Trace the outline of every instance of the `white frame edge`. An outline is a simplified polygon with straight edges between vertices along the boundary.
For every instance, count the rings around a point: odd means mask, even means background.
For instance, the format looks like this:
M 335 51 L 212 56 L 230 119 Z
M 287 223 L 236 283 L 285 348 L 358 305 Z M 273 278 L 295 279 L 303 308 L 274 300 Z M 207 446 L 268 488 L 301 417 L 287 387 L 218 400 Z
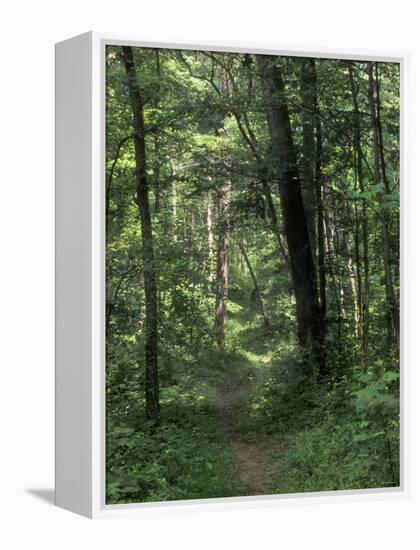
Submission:
M 91 191 L 93 158 L 92 127 L 92 69 L 93 65 L 92 38 L 90 34 L 86 34 L 56 45 L 56 166 L 55 215 L 56 231 L 55 250 L 56 258 L 56 378 L 55 382 L 56 402 L 56 460 L 55 493 L 57 505 L 89 517 L 92 516 L 92 387 L 91 370 L 92 328 L 91 284 L 92 254 L 92 195 Z
M 302 504 L 315 504 L 408 498 L 410 483 L 410 418 L 409 380 L 410 376 L 409 307 L 410 284 L 409 267 L 410 236 L 409 141 L 409 55 L 362 50 L 347 50 L 207 40 L 187 44 L 178 39 L 160 41 L 154 37 L 142 40 L 99 32 L 90 32 L 56 44 L 56 505 L 91 518 L 104 518 L 159 513 L 163 510 L 174 512 L 243 509 Z M 401 223 L 401 395 L 401 486 L 393 488 L 227 498 L 169 502 L 107 505 L 105 501 L 105 224 L 104 216 L 105 144 L 105 45 L 127 45 L 165 48 L 257 53 L 309 57 L 383 61 L 399 63 L 401 70 Z

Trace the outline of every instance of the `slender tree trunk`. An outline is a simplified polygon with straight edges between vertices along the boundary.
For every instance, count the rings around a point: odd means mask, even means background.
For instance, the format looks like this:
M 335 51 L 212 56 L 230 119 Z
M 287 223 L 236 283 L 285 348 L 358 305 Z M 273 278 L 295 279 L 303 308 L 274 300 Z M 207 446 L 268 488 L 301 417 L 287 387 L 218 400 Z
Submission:
M 385 174 L 384 188 L 383 192 L 378 189 L 379 205 L 379 218 L 380 216 L 385 282 L 385 291 L 387 308 L 388 330 L 388 334 L 389 346 L 394 340 L 398 341 L 396 346 L 398 349 L 399 329 L 399 318 L 395 295 L 392 275 L 388 215 L 383 204 L 383 197 L 386 192 L 386 184 L 387 180 L 384 163 L 382 165 L 382 174 Z M 378 116 L 378 86 L 375 93 L 375 85 L 373 71 L 373 62 L 368 63 L 369 85 L 369 100 L 371 112 L 371 118 L 373 137 L 374 159 L 374 183 L 377 187 L 381 182 L 381 157 L 384 159 L 383 150 L 381 156 L 380 146 L 380 122 Z
M 122 50 L 122 56 L 126 72 L 130 99 L 133 116 L 135 157 L 136 169 L 136 194 L 140 220 L 141 224 L 145 302 L 145 351 L 146 373 L 145 382 L 146 416 L 147 420 L 151 425 L 152 429 L 160 424 L 160 414 L 158 368 L 158 311 L 157 288 L 149 197 L 149 191 L 146 164 L 146 148 L 144 128 L 144 118 L 142 94 L 137 77 L 132 47 L 124 46 Z
M 352 226 L 351 212 L 349 204 L 347 202 L 344 209 L 343 209 L 346 215 L 343 221 L 344 222 L 343 237 L 342 241 L 343 255 L 345 258 L 346 271 L 347 271 L 346 277 L 350 282 L 350 288 L 352 308 L 352 314 L 354 325 L 354 329 L 356 337 L 359 335 L 358 298 L 357 288 L 351 249 L 350 244 L 350 229 Z
M 317 233 L 318 255 L 319 292 L 320 300 L 320 313 L 323 333 L 325 333 L 326 315 L 327 308 L 326 289 L 325 249 L 324 213 L 323 203 L 324 197 L 324 192 L 320 162 L 320 146 L 321 140 L 320 133 L 317 132 L 317 160 L 316 179 L 317 214 Z
M 362 339 L 363 361 L 364 369 L 366 365 L 368 350 L 369 315 L 369 235 L 366 198 L 362 198 L 362 236 L 364 283 L 362 309 Z M 351 88 L 353 104 L 354 138 L 354 144 L 356 155 L 356 163 L 357 179 L 360 192 L 364 194 L 365 190 L 363 164 L 363 156 L 361 136 L 360 111 L 358 101 L 358 92 L 356 85 L 352 63 L 349 61 L 348 66 L 349 79 Z
M 213 230 L 213 212 L 212 214 L 213 206 L 212 194 L 211 190 L 208 190 L 207 197 L 207 215 L 206 219 L 207 229 L 208 258 L 208 285 L 210 290 L 213 280 L 213 245 L 214 241 Z
M 231 183 L 227 178 L 218 190 L 217 197 L 218 221 L 218 238 L 217 261 L 216 288 L 215 325 L 216 337 L 220 348 L 224 349 L 225 333 L 225 326 L 228 298 L 229 272 L 229 239 L 230 235 L 229 226 L 228 213 L 231 196 Z
M 176 170 L 172 161 L 171 163 L 171 182 L 169 204 L 170 204 L 171 220 L 170 224 L 172 228 L 173 236 L 173 241 L 177 242 L 178 238 L 177 231 L 178 230 L 177 225 L 177 193 L 176 174 Z
M 363 291 L 362 286 L 362 271 L 360 253 L 360 241 L 359 218 L 359 213 L 357 204 L 355 201 L 354 208 L 354 241 L 355 257 L 356 265 L 357 287 L 357 297 L 358 317 L 358 321 L 357 328 L 358 326 L 357 336 L 362 339 L 362 304 L 363 300 L 362 295 Z M 354 171 L 355 175 L 354 188 L 355 192 L 357 190 L 356 159 L 355 160 L 355 167 Z
M 176 220 L 177 214 L 177 191 L 176 184 L 175 180 L 173 180 L 171 186 L 171 203 L 172 215 L 174 219 L 175 220 Z
M 266 99 L 269 129 L 271 138 L 272 154 L 272 159 L 278 185 L 283 214 L 285 232 L 288 246 L 296 305 L 298 328 L 298 335 L 301 346 L 311 353 L 313 362 L 317 366 L 321 374 L 325 373 L 324 343 L 320 317 L 315 269 L 312 256 L 305 212 L 303 204 L 301 186 L 288 109 L 286 101 L 283 81 L 278 58 L 271 56 L 258 56 L 258 65 L 262 77 Z
M 260 290 L 257 278 L 253 269 L 252 265 L 246 252 L 245 246 L 243 242 L 239 241 L 238 245 L 246 264 L 250 275 L 253 282 L 255 292 L 260 308 L 264 323 L 267 327 L 269 325 L 269 321 L 267 316 L 263 299 Z
M 393 327 L 395 332 L 397 357 L 399 354 L 400 336 L 399 323 L 399 308 L 397 299 L 395 294 L 392 275 L 392 268 L 390 264 L 390 258 L 392 257 L 391 244 L 391 240 L 389 234 L 390 220 L 386 209 L 383 209 L 386 229 L 387 254 L 389 259 L 387 263 L 389 269 L 388 276 L 389 298 L 389 303 L 391 307 Z M 381 116 L 380 82 L 379 78 L 378 61 L 375 64 L 375 71 L 377 119 L 378 145 L 381 169 L 382 177 L 386 194 L 391 192 L 387 174 L 384 149 Z
M 154 161 L 153 165 L 154 181 L 154 209 L 157 214 L 160 210 L 160 141 L 158 132 L 155 132 L 153 137 L 154 147 Z M 158 49 L 156 49 L 155 52 L 156 69 L 157 79 L 157 88 L 153 96 L 154 107 L 157 111 L 159 109 L 160 95 L 160 80 L 161 76 L 160 61 L 160 54 Z
M 378 137 L 378 144 L 382 177 L 386 193 L 390 193 L 390 187 L 386 167 L 384 148 L 383 141 L 383 137 L 381 117 L 381 110 L 380 87 L 379 73 L 378 66 L 378 62 L 375 62 L 375 79 L 376 105 L 376 118 Z
M 303 200 L 307 220 L 313 260 L 318 265 L 318 281 L 321 329 L 325 335 L 326 313 L 326 285 L 325 262 L 325 243 L 323 206 L 324 194 L 322 177 L 322 131 L 319 113 L 316 64 L 315 58 L 302 59 L 301 74 L 302 121 L 302 150 Z
M 347 265 L 349 278 L 350 278 L 351 292 L 353 304 L 353 309 L 354 331 L 357 338 L 360 334 L 359 325 L 358 310 L 357 291 L 356 282 L 355 278 L 354 271 L 353 261 L 350 253 L 349 252 L 348 257 Z
M 302 195 L 306 216 L 313 260 L 314 264 L 316 260 L 317 222 L 317 187 L 315 179 L 316 177 L 316 117 L 317 104 L 316 89 L 316 72 L 315 59 L 311 58 L 302 59 L 301 74 L 302 127 Z
M 342 351 L 342 316 L 341 303 L 339 289 L 336 279 L 336 275 L 333 268 L 333 259 L 334 255 L 333 250 L 333 237 L 331 233 L 328 213 L 326 211 L 324 219 L 327 255 L 327 266 L 336 304 L 337 315 L 338 343 L 338 354 L 341 359 Z

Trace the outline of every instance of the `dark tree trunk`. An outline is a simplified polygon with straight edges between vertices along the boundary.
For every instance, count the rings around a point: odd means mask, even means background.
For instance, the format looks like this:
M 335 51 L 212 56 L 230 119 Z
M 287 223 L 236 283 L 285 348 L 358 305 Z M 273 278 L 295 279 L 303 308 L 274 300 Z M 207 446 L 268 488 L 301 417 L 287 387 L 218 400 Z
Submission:
M 269 321 L 266 312 L 264 302 L 260 290 L 257 278 L 254 271 L 251 263 L 245 249 L 244 243 L 238 241 L 238 245 L 247 266 L 250 275 L 253 282 L 255 292 L 259 305 L 265 326 L 269 326 Z
M 229 226 L 228 213 L 231 195 L 231 182 L 226 179 L 221 186 L 217 193 L 218 225 L 217 271 L 216 278 L 216 293 L 215 322 L 216 338 L 221 349 L 224 349 L 226 312 L 227 312 L 229 273 Z
M 314 264 L 316 260 L 317 222 L 317 201 L 316 168 L 316 108 L 317 104 L 316 87 L 316 72 L 315 59 L 312 58 L 302 59 L 301 78 L 302 124 L 302 195 L 307 222 L 312 254 Z
M 383 204 L 383 197 L 387 190 L 387 181 L 384 160 L 384 155 L 380 137 L 381 131 L 380 120 L 378 116 L 379 108 L 379 101 L 378 97 L 379 87 L 377 82 L 375 94 L 375 86 L 373 70 L 373 64 L 371 61 L 368 66 L 369 82 L 369 100 L 371 112 L 371 117 L 373 137 L 374 157 L 374 183 L 377 187 L 381 182 L 381 165 L 382 167 L 382 176 L 384 188 L 383 192 L 378 190 L 379 204 L 379 214 L 381 226 L 385 288 L 385 292 L 387 308 L 388 339 L 390 344 L 395 340 L 397 350 L 399 343 L 399 319 L 398 308 L 396 302 L 391 265 L 391 257 L 388 214 Z
M 299 342 L 303 348 L 311 353 L 313 362 L 317 365 L 321 374 L 325 374 L 324 339 L 320 315 L 315 269 L 312 256 L 305 212 L 303 204 L 301 186 L 288 109 L 286 101 L 283 81 L 278 58 L 271 56 L 259 56 L 258 62 L 263 82 L 266 99 L 269 129 L 271 138 L 272 154 L 272 162 L 278 185 L 283 214 L 285 234 L 287 239 L 296 304 Z
M 325 246 L 323 203 L 322 158 L 322 131 L 319 113 L 316 66 L 315 59 L 309 58 L 302 61 L 301 81 L 303 138 L 302 151 L 302 171 L 304 180 L 303 187 L 303 198 L 305 211 L 307 218 L 309 235 L 314 264 L 317 260 L 319 289 L 321 330 L 325 334 L 326 302 Z
M 145 351 L 146 373 L 145 387 L 146 409 L 146 418 L 153 428 L 160 424 L 159 384 L 158 379 L 158 311 L 157 288 L 149 198 L 149 192 L 146 165 L 146 148 L 144 128 L 144 119 L 142 93 L 138 82 L 132 47 L 124 46 L 122 50 L 122 56 L 126 72 L 130 99 L 133 116 L 135 157 L 136 169 L 136 197 L 141 225 L 142 241 L 143 269 L 145 300 Z

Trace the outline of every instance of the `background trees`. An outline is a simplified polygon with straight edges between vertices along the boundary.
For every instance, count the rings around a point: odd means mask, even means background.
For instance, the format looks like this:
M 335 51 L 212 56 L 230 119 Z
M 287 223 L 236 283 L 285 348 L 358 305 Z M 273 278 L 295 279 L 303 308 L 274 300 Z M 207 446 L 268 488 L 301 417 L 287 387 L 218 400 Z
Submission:
M 399 85 L 398 66 L 393 64 L 135 48 L 107 47 L 107 267 L 107 500 L 117 502 L 247 494 L 264 490 L 273 492 L 398 485 L 398 314 Z M 244 480 L 239 463 L 245 456 L 251 474 Z

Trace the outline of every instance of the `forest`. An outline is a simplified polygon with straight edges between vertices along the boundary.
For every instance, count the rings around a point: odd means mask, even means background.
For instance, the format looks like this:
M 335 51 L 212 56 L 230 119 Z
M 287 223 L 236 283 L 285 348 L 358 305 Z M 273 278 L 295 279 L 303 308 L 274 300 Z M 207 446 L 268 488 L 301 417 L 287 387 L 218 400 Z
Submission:
M 400 80 L 398 63 L 118 46 L 106 46 L 106 500 L 108 504 L 391 487 L 399 486 L 399 162 Z

